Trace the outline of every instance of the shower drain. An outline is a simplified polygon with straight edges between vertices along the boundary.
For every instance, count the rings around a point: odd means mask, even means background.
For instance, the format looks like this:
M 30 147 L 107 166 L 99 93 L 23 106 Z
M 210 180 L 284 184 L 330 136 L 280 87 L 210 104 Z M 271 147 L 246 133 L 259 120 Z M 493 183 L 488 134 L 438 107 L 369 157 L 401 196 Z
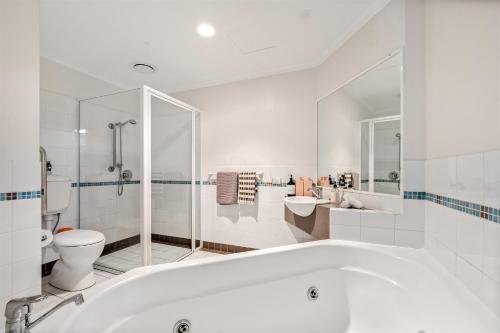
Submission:
M 189 333 L 191 328 L 191 323 L 186 319 L 182 319 L 178 321 L 177 321 L 173 329 L 173 333 Z
M 316 301 L 319 297 L 319 291 L 317 287 L 313 286 L 312 286 L 308 289 L 307 293 L 308 299 L 311 301 Z

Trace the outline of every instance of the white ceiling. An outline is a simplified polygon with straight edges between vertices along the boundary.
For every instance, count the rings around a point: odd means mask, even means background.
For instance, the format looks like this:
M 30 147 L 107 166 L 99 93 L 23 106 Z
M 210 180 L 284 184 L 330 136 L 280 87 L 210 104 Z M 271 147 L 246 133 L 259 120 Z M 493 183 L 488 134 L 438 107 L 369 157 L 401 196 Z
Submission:
M 270 0 L 266 1 L 228 0 L 199 1 L 189 0 L 156 1 L 150 0 L 134 1 L 114 0 L 41 0 L 41 52 L 43 56 L 125 88 L 138 87 L 145 84 L 166 92 L 173 92 L 313 67 L 319 64 L 383 7 L 389 0 Z M 216 35 L 209 39 L 202 38 L 196 34 L 196 26 L 201 23 L 210 23 L 216 28 Z M 130 66 L 138 61 L 154 64 L 158 70 L 153 74 L 143 74 L 132 71 Z

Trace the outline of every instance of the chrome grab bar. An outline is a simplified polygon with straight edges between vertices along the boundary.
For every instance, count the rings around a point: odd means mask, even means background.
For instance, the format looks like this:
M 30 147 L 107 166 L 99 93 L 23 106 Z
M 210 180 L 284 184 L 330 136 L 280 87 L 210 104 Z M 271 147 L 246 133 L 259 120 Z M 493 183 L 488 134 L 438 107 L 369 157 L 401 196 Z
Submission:
M 41 170 L 41 206 L 42 216 L 47 215 L 47 156 L 46 151 L 41 145 L 39 149 L 40 154 Z
M 108 167 L 108 171 L 113 173 L 117 166 L 116 161 L 116 125 L 112 123 L 108 123 L 108 128 L 113 130 L 113 134 L 112 132 L 113 138 L 113 144 L 112 142 L 113 150 L 113 155 L 112 157 L 113 161 L 113 165 Z

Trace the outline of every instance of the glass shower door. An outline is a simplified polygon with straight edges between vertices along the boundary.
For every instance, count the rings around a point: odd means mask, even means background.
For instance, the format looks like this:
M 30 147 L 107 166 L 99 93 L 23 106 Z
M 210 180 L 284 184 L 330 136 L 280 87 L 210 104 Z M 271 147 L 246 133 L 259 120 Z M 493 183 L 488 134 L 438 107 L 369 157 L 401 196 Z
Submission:
M 149 230 L 145 230 L 144 234 L 147 239 L 144 245 L 145 252 L 151 255 L 145 258 L 145 262 L 149 264 L 157 264 L 178 261 L 192 253 L 200 243 L 201 239 L 200 230 L 200 161 L 199 112 L 192 107 L 148 87 L 143 87 L 144 122 L 150 124 L 150 128 L 145 128 L 144 136 L 145 148 L 144 162 L 145 178 L 150 178 L 150 188 L 144 187 L 144 191 L 149 194 L 149 198 L 144 196 L 144 219 Z M 149 201 L 150 206 L 149 214 L 147 206 Z
M 151 263 L 156 264 L 175 261 L 191 253 L 193 232 L 192 223 L 193 214 L 192 210 L 193 198 L 192 188 L 193 170 L 193 119 L 191 111 L 153 95 L 151 101 L 151 243 Z
M 396 195 L 400 193 L 400 173 L 401 169 L 400 162 L 401 144 L 400 123 L 400 119 L 391 120 L 375 122 L 373 126 L 373 152 L 374 191 L 376 192 Z
M 134 89 L 104 96 L 82 100 L 79 104 L 80 123 L 79 136 L 79 209 L 79 228 L 98 231 L 104 234 L 106 241 L 104 250 L 95 267 L 115 273 L 123 272 L 143 265 L 140 242 L 140 184 L 141 174 L 140 169 L 141 151 L 140 144 L 141 126 L 140 89 Z

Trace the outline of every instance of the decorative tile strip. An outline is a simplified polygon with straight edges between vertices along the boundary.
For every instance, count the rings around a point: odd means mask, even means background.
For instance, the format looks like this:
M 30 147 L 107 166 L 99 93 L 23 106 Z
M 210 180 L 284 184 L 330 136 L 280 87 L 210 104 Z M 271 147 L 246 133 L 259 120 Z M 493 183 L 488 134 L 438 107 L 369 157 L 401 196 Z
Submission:
M 75 182 L 72 183 L 72 187 L 79 187 L 104 186 L 108 186 L 117 185 L 121 182 L 115 181 L 107 181 L 103 182 L 83 182 L 79 183 Z M 179 184 L 190 185 L 192 181 L 186 180 L 152 180 L 151 183 L 154 184 Z M 276 184 L 269 182 L 258 182 L 255 186 L 274 187 L 286 187 L 285 183 L 280 184 Z M 202 181 L 196 181 L 196 185 L 216 185 L 216 182 Z M 140 184 L 140 180 L 135 180 L 133 181 L 123 181 L 122 184 Z
M 94 182 L 86 182 L 74 183 L 71 185 L 74 187 L 83 187 L 102 186 L 110 186 L 122 184 L 126 185 L 131 184 L 138 184 L 141 182 L 138 180 L 135 180 L 131 181 L 114 181 Z
M 400 183 L 400 180 L 386 179 L 374 179 L 374 182 L 377 183 Z M 361 182 L 362 183 L 367 183 L 370 181 L 366 179 L 362 179 Z
M 462 212 L 466 214 L 482 218 L 496 223 L 500 223 L 500 209 L 487 206 L 462 200 L 456 199 L 449 197 L 426 192 L 418 192 L 404 191 L 404 199 L 415 200 L 424 200 L 432 202 L 442 206 Z
M 189 180 L 175 181 L 177 180 L 152 180 L 151 183 L 156 184 L 191 184 L 191 181 Z M 199 185 L 200 183 L 200 181 L 196 181 L 195 184 Z
M 258 181 L 256 184 L 256 186 L 270 187 L 285 187 L 288 185 L 285 183 L 277 184 L 270 182 L 266 182 Z M 216 185 L 216 181 L 203 181 L 203 185 Z
M 12 192 L 0 192 L 0 201 L 24 200 L 40 198 L 41 194 L 41 190 L 37 190 L 33 191 Z

